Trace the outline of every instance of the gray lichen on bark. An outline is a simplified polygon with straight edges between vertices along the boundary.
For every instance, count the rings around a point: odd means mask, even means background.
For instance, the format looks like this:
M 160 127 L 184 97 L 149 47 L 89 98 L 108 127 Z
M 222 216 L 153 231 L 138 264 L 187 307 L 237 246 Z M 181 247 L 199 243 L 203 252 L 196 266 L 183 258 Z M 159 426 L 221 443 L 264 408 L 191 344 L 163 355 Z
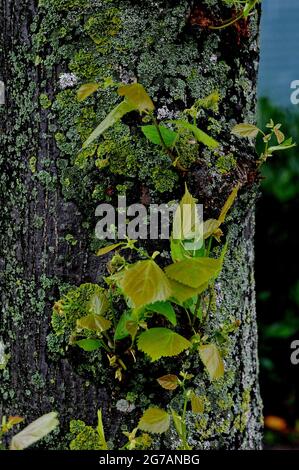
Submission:
M 217 214 L 234 184 L 240 180 L 244 187 L 241 199 L 231 216 L 227 235 L 229 248 L 222 274 L 216 285 L 217 298 L 211 321 L 211 329 L 233 318 L 241 321 L 240 329 L 231 338 L 226 359 L 226 374 L 223 380 L 211 385 L 200 364 L 195 382 L 198 390 L 206 397 L 206 411 L 198 420 L 189 415 L 190 443 L 195 448 L 253 449 L 261 446 L 261 407 L 257 376 L 258 372 L 254 282 L 254 203 L 257 189 L 249 185 L 254 166 L 254 151 L 249 145 L 245 148 L 230 136 L 229 130 L 235 121 L 254 120 L 258 50 L 258 15 L 252 16 L 243 33 L 234 28 L 217 33 L 196 26 L 196 8 L 201 7 L 207 16 L 218 18 L 230 14 L 221 2 L 157 1 L 113 1 L 120 24 L 116 35 L 110 35 L 106 52 L 95 56 L 84 26 L 88 17 L 102 12 L 106 2 L 93 2 L 91 15 L 89 2 L 59 1 L 40 2 L 1 0 L 1 79 L 6 83 L 8 104 L 0 108 L 1 122 L 0 186 L 1 210 L 0 258 L 1 314 L 0 333 L 10 357 L 9 365 L 0 374 L 1 414 L 22 414 L 30 419 L 52 409 L 59 411 L 64 432 L 71 418 L 81 418 L 92 424 L 98 408 L 103 408 L 106 426 L 110 427 L 110 439 L 116 432 L 119 440 L 121 426 L 133 428 L 144 406 L 156 400 L 164 402 L 170 397 L 144 389 L 133 413 L 125 414 L 116 409 L 115 403 L 126 394 L 103 369 L 104 385 L 95 383 L 79 372 L 68 356 L 55 361 L 46 345 L 50 329 L 51 307 L 61 288 L 87 281 L 98 282 L 105 271 L 105 263 L 94 256 L 90 246 L 90 235 L 94 223 L 93 212 L 101 197 L 108 199 L 106 190 L 117 186 L 118 179 L 130 189 L 132 180 L 140 190 L 145 187 L 153 202 L 180 196 L 183 187 L 175 172 L 166 173 L 175 182 L 162 193 L 164 173 L 159 174 L 160 166 L 168 165 L 160 154 L 151 154 L 143 148 L 133 151 L 137 169 L 128 180 L 125 174 L 101 176 L 92 165 L 74 171 L 74 157 L 81 145 L 76 122 L 83 126 L 81 110 L 75 109 L 74 89 L 59 90 L 59 73 L 77 74 L 79 83 L 104 78 L 108 68 L 114 79 L 127 81 L 136 78 L 145 85 L 159 106 L 161 113 L 175 113 L 218 88 L 222 99 L 217 125 L 210 119 L 211 130 L 224 144 L 223 155 L 234 154 L 238 165 L 229 173 L 218 171 L 215 156 L 203 149 L 199 159 L 192 166 L 187 177 L 190 190 L 204 203 L 208 216 Z M 87 114 L 98 122 L 115 103 L 114 93 L 105 93 L 98 107 L 93 101 Z M 155 445 L 171 448 L 178 446 L 173 429 Z M 92 55 L 82 64 L 80 50 Z M 70 245 L 65 238 L 70 233 L 77 242 Z M 98 199 L 90 197 L 97 189 L 102 191 Z M 203 123 L 210 116 L 202 115 Z M 179 403 L 173 398 L 174 408 Z

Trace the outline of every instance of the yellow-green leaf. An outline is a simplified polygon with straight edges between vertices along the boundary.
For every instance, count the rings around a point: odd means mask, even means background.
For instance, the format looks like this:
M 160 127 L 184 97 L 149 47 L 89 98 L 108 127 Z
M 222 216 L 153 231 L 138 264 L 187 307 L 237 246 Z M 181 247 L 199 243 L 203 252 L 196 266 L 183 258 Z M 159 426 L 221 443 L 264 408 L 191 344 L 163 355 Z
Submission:
M 97 430 L 99 438 L 101 444 L 102 450 L 108 450 L 108 446 L 106 440 L 104 430 L 102 418 L 102 410 L 100 409 L 97 414 L 98 414 L 98 421 Z
M 120 246 L 123 245 L 123 242 L 120 242 L 115 244 L 109 245 L 98 250 L 96 254 L 98 256 L 102 256 L 116 249 Z
M 12 438 L 10 445 L 10 450 L 22 450 L 28 447 L 41 439 L 54 430 L 59 424 L 57 417 L 57 413 L 52 412 L 42 416 L 30 424 Z
M 107 330 L 111 327 L 111 321 L 107 319 L 100 315 L 91 314 L 77 320 L 77 328 L 83 329 L 87 329 L 99 332 L 103 332 Z
M 205 221 L 203 225 L 203 235 L 204 239 L 206 239 L 208 238 L 216 232 L 221 224 L 219 220 L 213 219 L 209 219 Z
M 169 414 L 165 411 L 159 408 L 152 407 L 145 411 L 139 422 L 138 427 L 140 429 L 147 432 L 160 434 L 166 432 L 170 425 L 170 418 Z
M 180 304 L 182 304 L 187 300 L 202 293 L 203 292 L 208 288 L 209 283 L 205 283 L 201 285 L 196 289 L 192 288 L 181 283 L 170 279 L 170 283 L 172 290 L 172 297 L 177 300 Z
M 199 353 L 200 357 L 208 372 L 211 380 L 221 378 L 224 374 L 224 365 L 223 360 L 218 350 L 217 346 L 213 343 L 210 344 L 199 346 Z
M 161 387 L 167 390 L 174 390 L 178 387 L 179 381 L 178 377 L 177 376 L 172 374 L 167 374 L 169 375 L 165 375 L 157 379 L 157 380 Z
M 198 214 L 196 205 L 197 201 L 190 193 L 186 184 L 185 188 L 185 192 L 175 213 L 173 222 L 173 226 L 172 237 L 173 241 L 177 240 L 181 240 L 196 239 L 202 238 L 202 226 L 200 222 Z
M 238 183 L 233 189 L 225 203 L 221 211 L 218 221 L 219 221 L 221 225 L 224 221 L 228 212 L 232 206 L 237 196 L 240 185 Z
M 198 414 L 203 413 L 204 411 L 204 401 L 202 397 L 201 396 L 197 396 L 194 392 L 191 395 L 191 408 L 193 413 Z
M 179 436 L 181 437 L 183 433 L 183 424 L 181 416 L 179 416 L 175 410 L 171 409 L 172 416 L 175 428 Z
M 247 137 L 252 138 L 256 137 L 259 132 L 260 132 L 259 128 L 254 125 L 246 123 L 242 123 L 234 126 L 231 132 L 231 133 L 240 137 Z
M 203 258 L 194 258 L 186 259 L 170 265 L 165 268 L 165 272 L 170 279 L 174 280 L 192 288 L 196 289 L 213 279 L 216 278 L 220 271 L 222 266 L 222 260 L 218 259 L 202 257 Z
M 168 280 L 161 268 L 151 259 L 151 260 L 140 261 L 135 264 L 124 272 L 120 280 L 119 284 L 124 293 L 130 300 L 134 308 L 138 308 L 159 301 L 167 300 L 171 294 L 171 288 Z
M 102 122 L 101 122 L 84 143 L 82 147 L 84 149 L 87 147 L 106 131 L 106 130 L 112 126 L 117 122 L 126 114 L 134 110 L 135 108 L 133 105 L 126 101 L 123 101 L 110 112 Z
M 209 147 L 214 149 L 218 147 L 219 147 L 219 142 L 218 142 L 213 138 L 200 129 L 196 126 L 186 121 L 182 120 L 175 120 L 171 122 L 173 122 L 180 128 L 187 129 L 191 131 L 198 142 L 200 142 Z
M 121 86 L 118 90 L 119 96 L 124 96 L 127 102 L 137 110 L 140 112 L 149 111 L 153 111 L 155 107 L 150 97 L 142 85 L 138 83 L 135 83 L 127 85 Z
M 138 322 L 133 320 L 130 320 L 126 322 L 125 327 L 128 332 L 132 338 L 132 340 L 134 340 L 136 336 L 138 329 Z
M 77 92 L 77 98 L 80 102 L 84 100 L 96 91 L 98 90 L 100 85 L 96 83 L 88 83 L 82 85 Z
M 157 327 L 159 328 L 152 328 L 140 334 L 137 340 L 138 349 L 147 354 L 154 362 L 162 357 L 167 357 L 176 356 L 191 346 L 190 341 L 170 329 Z
M 89 301 L 87 305 L 87 308 L 90 313 L 96 315 L 103 315 L 108 310 L 109 304 L 106 293 L 103 291 L 104 292 L 97 293 L 93 295 L 92 296 Z

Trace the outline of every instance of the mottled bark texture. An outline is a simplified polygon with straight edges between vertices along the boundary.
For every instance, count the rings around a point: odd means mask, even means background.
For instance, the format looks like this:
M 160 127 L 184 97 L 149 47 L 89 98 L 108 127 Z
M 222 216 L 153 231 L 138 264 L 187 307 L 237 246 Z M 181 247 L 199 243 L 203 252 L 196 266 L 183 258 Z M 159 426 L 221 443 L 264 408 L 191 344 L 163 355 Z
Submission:
M 94 256 L 97 241 L 93 240 L 95 206 L 102 201 L 115 201 L 116 193 L 126 191 L 130 202 L 166 202 L 181 195 L 183 190 L 183 177 L 170 167 L 168 159 L 158 150 L 142 143 L 120 151 L 111 151 L 109 168 L 101 171 L 94 166 L 95 156 L 90 156 L 81 162 L 76 159 L 82 141 L 117 101 L 115 91 L 109 88 L 82 105 L 75 100 L 77 84 L 110 78 L 127 82 L 136 79 L 145 86 L 157 104 L 159 116 L 170 117 L 217 89 L 221 97 L 219 115 L 203 110 L 200 124 L 223 144 L 221 151 L 215 154 L 200 146 L 197 157 L 191 161 L 187 179 L 190 190 L 205 205 L 205 217 L 216 216 L 233 186 L 239 181 L 242 186 L 239 200 L 228 221 L 227 236 L 229 247 L 221 277 L 216 284 L 216 299 L 209 325 L 210 330 L 232 319 L 239 319 L 242 325 L 231 337 L 225 359 L 225 378 L 211 384 L 200 363 L 189 365 L 196 374 L 194 385 L 206 400 L 205 412 L 200 416 L 187 415 L 190 443 L 195 449 L 253 449 L 261 446 L 261 406 L 258 383 L 257 341 L 254 278 L 254 204 L 256 193 L 254 185 L 254 148 L 248 143 L 230 136 L 230 129 L 237 122 L 254 121 L 258 56 L 258 12 L 245 22 L 221 31 L 211 31 L 206 25 L 221 22 L 233 13 L 227 2 L 219 0 L 192 1 L 184 0 L 104 1 L 72 0 L 1 0 L 1 34 L 0 79 L 6 83 L 6 106 L 0 106 L 1 151 L 0 194 L 1 202 L 0 227 L 1 345 L 10 356 L 7 366 L 0 373 L 1 414 L 21 414 L 29 420 L 51 410 L 59 411 L 63 436 L 71 418 L 80 418 L 91 424 L 95 424 L 97 408 L 103 408 L 107 436 L 116 448 L 121 444 L 124 426 L 131 430 L 143 410 L 151 403 L 166 406 L 171 399 L 174 407 L 178 404 L 175 394 L 161 391 L 154 380 L 165 370 L 176 371 L 177 359 L 153 366 L 144 360 L 130 372 L 123 384 L 116 384 L 106 360 L 83 367 L 72 348 L 64 354 L 50 329 L 51 307 L 68 285 L 78 285 L 82 282 L 101 282 L 107 260 Z M 156 447 L 177 448 L 177 439 L 173 429 L 155 443 Z M 134 412 L 125 413 L 116 408 L 117 400 L 127 398 L 128 391 L 135 405 Z M 53 448 L 66 445 L 63 439 L 54 437 L 42 446 Z M 121 140 L 132 123 L 128 120 L 114 135 Z M 72 72 L 76 76 L 61 76 L 59 85 L 59 74 Z M 181 362 L 186 366 L 189 358 L 184 357 Z

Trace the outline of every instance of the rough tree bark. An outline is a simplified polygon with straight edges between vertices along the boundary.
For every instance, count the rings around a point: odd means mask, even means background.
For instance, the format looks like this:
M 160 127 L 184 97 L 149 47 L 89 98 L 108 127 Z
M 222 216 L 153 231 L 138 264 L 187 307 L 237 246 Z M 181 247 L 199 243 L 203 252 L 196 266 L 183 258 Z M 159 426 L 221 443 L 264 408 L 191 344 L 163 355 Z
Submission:
M 209 405 L 195 427 L 190 416 L 190 443 L 195 448 L 255 449 L 261 447 L 261 405 L 258 382 L 257 339 L 254 275 L 254 204 L 257 190 L 254 184 L 254 149 L 247 143 L 241 143 L 229 134 L 235 122 L 254 121 L 258 56 L 258 14 L 223 31 L 212 31 L 206 27 L 230 16 L 232 11 L 227 2 L 216 0 L 195 1 L 187 0 L 102 1 L 34 0 L 1 0 L 1 21 L 0 78 L 6 84 L 6 105 L 0 107 L 1 122 L 0 187 L 0 275 L 1 297 L 0 328 L 1 346 L 10 357 L 7 365 L 0 373 L 1 414 L 21 414 L 29 420 L 51 410 L 59 411 L 63 435 L 71 418 L 80 418 L 91 424 L 95 423 L 97 408 L 103 408 L 108 437 L 118 446 L 121 439 L 120 426 L 125 425 L 132 429 L 142 409 L 149 403 L 164 403 L 170 400 L 151 381 L 143 383 L 139 369 L 122 386 L 116 385 L 112 375 L 99 366 L 95 380 L 79 366 L 70 351 L 62 357 L 55 353 L 53 343 L 46 338 L 51 331 L 50 319 L 53 302 L 59 298 L 59 288 L 64 284 L 78 285 L 82 282 L 100 282 L 107 261 L 95 257 L 91 241 L 95 220 L 93 216 L 96 205 L 115 196 L 118 184 L 126 185 L 131 201 L 168 201 L 182 194 L 183 182 L 176 172 L 155 164 L 149 151 L 141 149 L 133 166 L 139 167 L 121 172 L 118 168 L 101 173 L 90 162 L 87 167 L 76 169 L 74 159 L 80 147 L 80 132 L 86 135 L 115 103 L 114 93 L 106 90 L 98 106 L 94 102 L 83 111 L 75 102 L 74 75 L 59 79 L 60 73 L 73 72 L 79 83 L 111 77 L 127 82 L 137 78 L 147 89 L 157 104 L 160 113 L 169 116 L 217 89 L 221 95 L 220 112 L 214 117 L 204 110 L 201 125 L 211 125 L 211 132 L 223 145 L 222 153 L 216 156 L 201 148 L 187 175 L 189 190 L 203 202 L 207 216 L 216 215 L 236 182 L 242 183 L 241 197 L 230 218 L 227 234 L 229 248 L 222 274 L 216 285 L 216 305 L 211 321 L 211 328 L 232 318 L 240 320 L 241 326 L 231 339 L 225 360 L 226 372 L 224 382 L 210 384 L 199 364 L 195 381 L 199 390 L 206 395 Z M 117 401 L 125 397 L 132 383 L 136 383 L 135 411 L 125 414 L 116 408 Z M 176 448 L 176 438 L 172 429 L 155 446 Z M 54 448 L 66 444 L 55 438 L 42 445 Z M 100 37 L 100 46 L 94 42 L 94 34 Z

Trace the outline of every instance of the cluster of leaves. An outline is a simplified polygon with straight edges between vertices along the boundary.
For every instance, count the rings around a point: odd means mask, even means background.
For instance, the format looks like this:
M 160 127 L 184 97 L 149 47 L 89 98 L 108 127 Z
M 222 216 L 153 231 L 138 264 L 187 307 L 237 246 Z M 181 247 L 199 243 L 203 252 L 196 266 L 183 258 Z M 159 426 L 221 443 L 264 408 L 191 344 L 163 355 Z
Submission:
M 136 241 L 129 240 L 105 247 L 98 252 L 99 257 L 117 249 L 118 250 L 108 265 L 111 274 L 105 280 L 108 286 L 106 290 L 96 285 L 83 285 L 73 290 L 55 304 L 52 321 L 57 333 L 65 333 L 65 325 L 72 328 L 69 332 L 69 343 L 90 352 L 100 349 L 106 352 L 110 366 L 116 369 L 116 378 L 120 380 L 127 367 L 123 360 L 124 353 L 128 353 L 136 361 L 136 348 L 146 354 L 154 362 L 163 357 L 176 356 L 187 350 L 197 351 L 212 380 L 217 379 L 223 375 L 224 369 L 223 360 L 217 344 L 217 335 L 209 337 L 204 334 L 204 326 L 208 318 L 211 305 L 211 288 L 221 270 L 225 251 L 224 247 L 221 256 L 217 259 L 210 256 L 213 239 L 219 241 L 222 235 L 221 226 L 237 195 L 238 186 L 232 191 L 221 212 L 218 219 L 210 219 L 204 222 L 200 221 L 197 212 L 196 202 L 187 189 L 174 215 L 172 235 L 170 239 L 172 263 L 163 268 L 157 263 L 158 251 L 150 256 L 142 249 L 136 248 Z M 134 263 L 128 263 L 119 253 L 124 250 L 133 251 L 143 258 Z M 121 300 L 126 302 L 126 307 L 122 307 L 123 312 L 119 318 Z M 156 325 L 159 319 L 158 326 L 148 327 L 153 317 Z M 181 330 L 190 332 L 188 338 L 180 334 Z M 202 246 L 198 243 L 203 236 Z M 164 326 L 167 321 L 168 327 Z
M 21 431 L 14 435 L 11 440 L 9 446 L 9 450 L 22 450 L 30 446 L 40 440 L 54 430 L 59 424 L 57 417 L 57 413 L 52 412 L 42 416 L 30 424 Z M 17 425 L 23 422 L 24 418 L 17 416 L 10 416 L 8 419 L 4 416 L 1 423 L 0 430 L 0 449 L 6 449 L 3 440 L 4 436 L 8 433 Z
M 293 141 L 292 137 L 286 138 L 284 134 L 281 130 L 282 123 L 275 124 L 271 118 L 270 120 L 266 125 L 267 130 L 268 131 L 264 132 L 256 126 L 252 124 L 246 123 L 237 124 L 232 130 L 232 133 L 240 137 L 256 138 L 261 133 L 264 144 L 264 148 L 257 162 L 259 166 L 267 161 L 268 158 L 273 156 L 273 153 L 289 149 L 296 146 L 296 145 Z M 275 143 L 271 144 L 271 143 L 275 138 Z
M 169 412 L 163 409 L 156 407 L 150 407 L 144 412 L 137 425 L 131 432 L 122 432 L 128 440 L 122 448 L 128 450 L 147 449 L 151 446 L 152 442 L 151 434 L 162 434 L 168 430 L 172 420 L 180 441 L 180 445 L 177 450 L 192 450 L 188 443 L 188 435 L 186 421 L 186 416 L 188 405 L 190 402 L 192 414 L 200 414 L 204 412 L 204 397 L 197 395 L 195 391 L 191 388 L 186 388 L 186 382 L 192 379 L 194 375 L 183 372 L 180 372 L 179 376 L 170 374 L 161 377 L 156 379 L 162 388 L 169 391 L 173 391 L 179 388 L 182 392 L 183 403 L 182 410 L 180 414 L 171 407 Z M 108 450 L 109 448 L 105 436 L 101 409 L 98 412 L 98 424 L 95 429 L 79 420 L 73 420 L 70 424 L 70 430 L 72 438 L 70 445 L 70 450 Z
M 218 148 L 219 144 L 215 139 L 197 127 L 196 122 L 196 117 L 198 113 L 198 108 L 206 106 L 214 107 L 219 98 L 218 94 L 214 93 L 202 103 L 203 100 L 198 100 L 198 102 L 179 119 L 168 120 L 163 123 L 159 122 L 154 114 L 155 107 L 153 102 L 141 84 L 137 83 L 119 86 L 118 90 L 118 94 L 125 99 L 117 105 L 95 129 L 83 144 L 83 150 L 85 149 L 97 139 L 112 126 L 122 119 L 125 115 L 134 111 L 139 112 L 144 123 L 140 128 L 143 134 L 151 144 L 160 146 L 170 158 L 174 166 L 181 170 L 185 170 L 181 163 L 182 157 L 180 150 L 180 141 L 186 141 L 186 133 L 190 136 L 187 143 L 193 147 L 197 142 L 201 143 L 212 149 Z M 81 86 L 77 95 L 78 100 L 82 101 L 100 88 L 99 84 L 95 83 L 88 83 Z M 193 118 L 191 123 L 189 122 L 188 115 Z

